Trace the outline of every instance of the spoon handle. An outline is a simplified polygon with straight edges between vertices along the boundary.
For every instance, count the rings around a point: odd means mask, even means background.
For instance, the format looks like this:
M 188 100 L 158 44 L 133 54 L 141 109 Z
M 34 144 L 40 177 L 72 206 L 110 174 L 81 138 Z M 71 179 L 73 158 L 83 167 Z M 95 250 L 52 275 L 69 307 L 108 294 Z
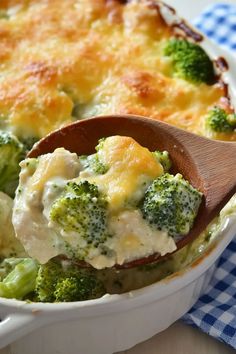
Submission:
M 236 143 L 230 142 L 215 141 L 193 135 L 189 136 L 184 132 L 181 136 L 181 143 L 185 149 L 185 159 L 183 163 L 187 164 L 191 161 L 190 165 L 189 174 L 194 172 L 198 179 L 197 187 L 201 190 L 205 197 L 205 202 L 206 206 L 205 213 L 207 213 L 205 216 L 213 214 L 211 218 L 216 215 L 233 195 L 236 191 Z M 197 171 L 192 171 L 194 167 Z
M 182 171 L 185 178 L 191 182 L 191 184 L 202 192 L 204 196 L 198 215 L 193 228 L 189 235 L 178 242 L 178 248 L 182 247 L 193 239 L 208 226 L 214 217 L 216 217 L 222 208 L 236 192 L 236 142 L 225 142 L 207 139 L 162 123 L 155 121 L 154 124 L 165 136 L 166 150 L 171 151 L 172 162 L 177 163 L 177 171 Z

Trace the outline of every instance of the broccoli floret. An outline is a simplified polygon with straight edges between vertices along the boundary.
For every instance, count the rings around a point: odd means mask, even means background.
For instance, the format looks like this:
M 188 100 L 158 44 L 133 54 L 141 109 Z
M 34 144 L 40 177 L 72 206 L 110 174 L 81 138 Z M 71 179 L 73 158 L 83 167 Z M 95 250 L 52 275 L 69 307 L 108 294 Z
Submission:
M 16 259 L 15 263 L 14 265 L 13 259 L 10 263 L 8 262 L 5 263 L 6 271 L 8 274 L 4 277 L 0 283 L 0 297 L 12 298 L 19 299 L 23 299 L 35 289 L 36 278 L 38 271 L 38 263 L 29 257 L 25 259 L 20 259 L 19 263 Z M 3 271 L 3 263 L 1 268 Z
M 103 138 L 99 140 L 98 144 L 95 148 L 97 152 L 97 153 L 87 156 L 80 156 L 80 161 L 82 165 L 85 170 L 89 170 L 96 174 L 105 174 L 109 169 L 109 167 L 105 165 L 100 161 L 98 152 L 102 149 L 106 138 Z
M 197 214 L 201 200 L 202 194 L 191 186 L 188 181 L 183 179 L 182 175 L 178 174 L 174 176 L 167 173 L 153 181 L 152 185 L 147 189 L 141 206 L 141 210 L 144 218 L 154 227 L 160 230 L 165 231 L 172 237 L 176 237 L 184 235 L 188 233 Z
M 107 208 L 107 201 L 104 195 L 100 193 L 97 186 L 86 181 L 82 181 L 78 183 L 72 182 L 68 182 L 63 193 L 54 203 L 51 208 L 50 215 L 50 219 L 65 232 L 76 232 L 85 239 L 87 243 L 96 247 L 101 243 L 105 241 L 107 237 L 106 230 Z
M 195 83 L 199 83 L 203 82 L 208 84 L 212 84 L 215 78 L 214 67 L 212 62 L 204 50 L 198 45 L 190 42 L 184 39 L 179 39 L 175 38 L 169 40 L 164 50 L 165 55 L 171 57 L 176 75 L 188 81 Z
M 105 294 L 105 289 L 101 281 L 97 280 L 94 275 L 85 273 L 85 270 L 80 270 L 78 266 L 70 264 L 62 264 L 51 261 L 46 264 L 40 266 L 39 272 L 36 281 L 36 289 L 35 291 L 38 301 L 45 302 L 59 302 L 80 301 L 92 299 L 100 297 Z
M 43 265 L 40 265 L 38 273 L 36 280 L 35 291 L 38 301 L 45 302 L 54 302 L 55 299 L 54 294 L 55 288 L 58 281 L 61 276 L 62 268 L 60 264 L 52 261 L 51 261 Z
M 14 196 L 15 191 L 18 184 L 18 176 L 20 171 L 19 162 L 24 158 L 25 154 L 25 149 L 23 144 L 12 134 L 8 132 L 0 131 L 0 190 L 11 196 Z
M 96 174 L 104 174 L 108 171 L 108 167 L 101 163 L 100 161 L 97 153 L 87 156 L 86 155 L 80 156 L 80 162 L 83 167 L 84 170 L 89 170 Z
M 103 284 L 99 281 L 92 275 L 87 275 L 77 274 L 67 278 L 59 280 L 56 286 L 55 293 L 55 302 L 59 302 L 81 301 L 85 300 L 94 299 L 102 296 L 105 294 L 105 290 Z
M 170 169 L 172 165 L 172 163 L 170 159 L 169 154 L 167 151 L 156 151 L 152 153 L 154 154 L 154 155 L 161 164 L 163 166 L 164 172 L 168 172 Z
M 227 114 L 224 110 L 219 107 L 214 107 L 208 114 L 206 117 L 206 125 L 212 132 L 227 133 L 232 132 L 236 127 L 236 114 Z

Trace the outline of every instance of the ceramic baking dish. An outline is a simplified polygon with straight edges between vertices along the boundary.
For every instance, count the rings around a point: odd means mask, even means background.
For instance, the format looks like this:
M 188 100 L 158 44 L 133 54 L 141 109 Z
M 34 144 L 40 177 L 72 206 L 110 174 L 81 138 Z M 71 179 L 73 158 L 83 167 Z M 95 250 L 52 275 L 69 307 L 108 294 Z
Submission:
M 207 252 L 181 272 L 175 274 L 153 285 L 134 291 L 120 295 L 106 295 L 99 299 L 81 302 L 56 304 L 28 303 L 21 301 L 0 299 L 0 309 L 2 321 L 0 325 L 0 348 L 14 342 L 11 346 L 11 354 L 66 354 L 80 353 L 85 354 L 111 354 L 115 352 L 125 350 L 165 329 L 188 311 L 205 289 L 214 271 L 216 261 L 236 233 L 236 215 L 225 220 L 217 237 Z
M 18 354 L 66 354 L 80 353 L 85 354 L 108 354 L 127 349 L 147 339 L 166 328 L 188 311 L 205 289 L 214 270 L 216 261 L 232 239 L 236 233 L 236 215 L 231 215 L 220 228 L 219 233 L 207 252 L 183 270 L 153 285 L 121 295 L 106 295 L 99 299 L 81 302 L 57 304 L 29 303 L 21 301 L 5 299 L 0 299 L 0 316 L 2 320 L 0 324 L 0 349 L 11 343 L 11 354 Z M 224 69 L 222 77 L 228 88 L 232 103 L 235 107 L 236 95 L 236 69 L 234 65 L 235 59 L 215 46 L 206 38 L 200 43 L 213 59 L 224 58 L 228 64 Z M 170 25 L 182 22 L 169 7 L 161 6 L 162 15 Z

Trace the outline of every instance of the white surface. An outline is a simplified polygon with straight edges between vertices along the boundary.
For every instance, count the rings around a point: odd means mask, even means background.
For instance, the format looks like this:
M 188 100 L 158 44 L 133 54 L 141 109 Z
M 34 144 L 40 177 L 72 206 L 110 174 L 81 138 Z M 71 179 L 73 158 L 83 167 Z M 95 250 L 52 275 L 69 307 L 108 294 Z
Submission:
M 208 336 L 197 330 L 178 322 L 173 325 L 167 330 L 157 335 L 151 339 L 137 346 L 130 350 L 118 354 L 232 354 L 236 351 L 223 344 L 216 341 Z
M 216 341 L 208 336 L 197 330 L 178 322 L 173 325 L 167 330 L 155 336 L 151 339 L 127 351 L 121 352 L 118 354 L 187 354 L 234 354 L 236 351 L 223 344 Z M 10 349 L 4 349 L 0 350 L 0 354 L 12 354 Z M 75 354 L 84 354 L 78 352 Z M 28 354 L 26 353 L 20 353 L 23 354 Z

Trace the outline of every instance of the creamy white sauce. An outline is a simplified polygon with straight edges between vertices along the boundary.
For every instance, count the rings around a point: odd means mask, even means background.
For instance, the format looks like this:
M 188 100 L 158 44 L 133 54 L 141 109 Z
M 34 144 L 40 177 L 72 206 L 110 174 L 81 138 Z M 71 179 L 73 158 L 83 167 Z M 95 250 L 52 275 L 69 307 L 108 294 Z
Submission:
M 12 214 L 13 200 L 9 196 L 2 192 L 0 192 L 0 257 L 4 257 L 4 258 L 17 256 L 21 257 L 26 255 L 23 248 L 19 241 L 15 239 L 15 234 L 11 220 Z
M 41 263 L 45 263 L 52 258 L 60 254 L 82 258 L 96 269 L 101 269 L 128 262 L 157 253 L 164 255 L 176 250 L 175 241 L 165 232 L 159 231 L 153 228 L 144 220 L 140 211 L 129 204 L 127 210 L 127 200 L 136 201 L 142 197 L 146 188 L 155 177 L 163 173 L 163 169 L 148 150 L 140 146 L 130 138 L 122 137 L 115 137 L 115 145 L 109 137 L 104 156 L 110 159 L 110 168 L 106 175 L 99 175 L 88 173 L 87 178 L 89 182 L 97 184 L 100 191 L 106 188 L 107 200 L 114 200 L 114 204 L 108 204 L 107 225 L 107 232 L 110 236 L 99 247 L 88 244 L 81 231 L 66 231 L 58 224 L 50 220 L 50 211 L 53 204 L 61 194 L 68 181 L 80 182 L 86 179 L 86 174 L 83 170 L 77 155 L 61 148 L 56 150 L 51 154 L 44 155 L 39 158 L 39 162 L 35 165 L 35 169 L 29 168 L 27 159 L 21 163 L 20 183 L 15 201 L 13 215 L 13 222 L 17 236 L 30 256 L 36 259 Z M 129 166 L 123 166 L 122 152 Z M 143 163 L 146 168 L 146 175 L 142 170 Z M 140 149 L 140 154 L 136 157 L 136 149 Z M 121 144 L 125 144 L 125 148 L 121 148 Z M 122 198 L 119 194 L 120 189 Z
M 32 257 L 36 259 L 41 263 L 45 263 L 52 258 L 60 254 L 65 252 L 65 248 L 64 241 L 59 234 L 49 227 L 47 217 L 43 213 L 47 214 L 48 208 L 47 201 L 45 209 L 43 203 L 48 200 L 52 201 L 52 193 L 49 192 L 48 187 L 51 183 L 56 183 L 58 179 L 66 181 L 77 176 L 80 168 L 80 164 L 77 155 L 63 149 L 58 149 L 52 154 L 48 154 L 44 155 L 39 158 L 39 162 L 34 171 L 28 167 L 30 159 L 24 160 L 21 164 L 20 180 L 14 203 L 12 220 L 17 237 L 23 245 L 27 253 Z M 57 177 L 57 167 L 61 173 Z
M 169 237 L 167 233 L 151 228 L 144 220 L 139 210 L 131 210 L 122 212 L 116 216 L 111 217 L 109 221 L 109 231 L 115 236 L 108 239 L 105 245 L 112 251 L 114 251 L 110 257 L 99 255 L 87 260 L 95 268 L 100 269 L 118 264 L 120 265 L 126 262 L 130 262 L 130 261 L 151 255 L 157 252 L 163 255 L 170 253 L 176 250 L 176 245 L 173 238 Z
M 236 194 L 222 210 L 219 215 L 207 228 L 204 232 L 200 234 L 198 238 L 180 250 L 173 254 L 164 261 L 144 266 L 127 269 L 121 270 L 123 269 L 118 270 L 113 268 L 96 271 L 93 274 L 103 281 L 106 287 L 107 292 L 111 294 L 122 293 L 145 287 L 158 281 L 166 277 L 187 267 L 195 260 L 205 253 L 208 247 L 212 247 L 214 240 L 223 232 L 222 228 L 228 218 L 232 215 L 236 216 Z

